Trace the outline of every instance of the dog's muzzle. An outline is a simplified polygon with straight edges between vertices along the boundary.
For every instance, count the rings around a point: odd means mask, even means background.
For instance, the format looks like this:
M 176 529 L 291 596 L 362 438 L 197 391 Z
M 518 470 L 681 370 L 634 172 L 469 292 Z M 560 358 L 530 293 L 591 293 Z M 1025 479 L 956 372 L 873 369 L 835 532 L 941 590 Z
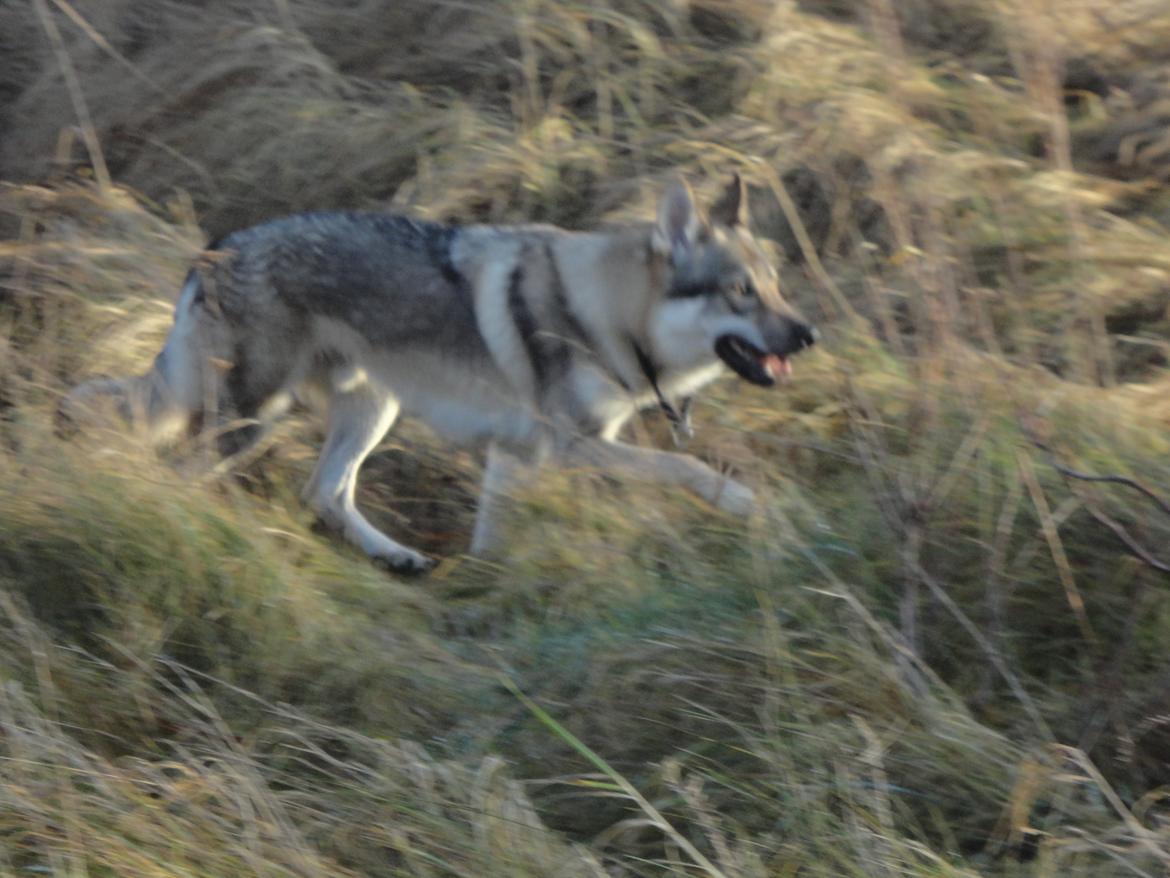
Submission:
M 724 334 L 715 341 L 715 354 L 742 378 L 756 385 L 766 387 L 774 386 L 780 379 L 789 377 L 792 373 L 791 356 L 815 344 L 820 336 L 817 330 L 809 324 L 794 322 L 791 326 L 784 343 L 778 349 L 767 351 L 761 349 L 741 336 L 734 334 Z

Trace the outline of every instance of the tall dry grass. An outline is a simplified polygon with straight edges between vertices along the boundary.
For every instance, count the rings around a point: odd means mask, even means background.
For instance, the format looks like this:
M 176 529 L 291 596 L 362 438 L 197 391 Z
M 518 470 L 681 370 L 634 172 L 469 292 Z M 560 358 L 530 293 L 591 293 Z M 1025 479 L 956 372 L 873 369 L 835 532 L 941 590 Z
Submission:
M 233 875 L 1159 875 L 1167 870 L 1167 539 L 1170 307 L 1164 96 L 1170 17 L 1156 0 L 886 2 L 711 0 L 662 4 L 636 0 L 347 3 L 39 0 L 0 7 L 0 583 L 0 873 Z M 61 389 L 87 374 L 143 370 L 157 347 L 186 264 L 208 237 L 282 212 L 321 207 L 390 207 L 453 220 L 548 220 L 578 227 L 645 214 L 660 184 L 681 169 L 707 194 L 732 167 L 750 180 L 755 227 L 775 244 L 788 294 L 825 327 L 825 344 L 777 394 L 724 384 L 699 405 L 696 452 L 742 473 L 764 500 L 746 528 L 675 492 L 613 482 L 591 473 L 549 474 L 517 510 L 506 567 L 464 558 L 479 460 L 409 427 L 393 435 L 368 468 L 361 502 L 382 525 L 449 558 L 425 584 L 395 581 L 315 530 L 296 497 L 315 452 L 314 425 L 292 421 L 266 457 L 231 476 L 207 477 L 188 459 L 160 459 L 113 430 L 61 443 L 50 418 Z M 634 428 L 639 441 L 667 441 L 651 414 Z

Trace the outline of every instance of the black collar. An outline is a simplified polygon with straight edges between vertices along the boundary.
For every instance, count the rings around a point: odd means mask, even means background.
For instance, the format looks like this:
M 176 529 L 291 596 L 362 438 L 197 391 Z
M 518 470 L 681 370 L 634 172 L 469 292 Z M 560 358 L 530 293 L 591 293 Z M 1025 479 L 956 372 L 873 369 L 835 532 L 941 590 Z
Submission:
M 654 391 L 661 410 L 670 423 L 675 443 L 680 446 L 694 435 L 690 414 L 693 398 L 689 396 L 683 398 L 678 409 L 664 395 L 658 383 L 659 370 L 644 348 L 635 340 L 631 338 L 631 344 L 640 369 Z

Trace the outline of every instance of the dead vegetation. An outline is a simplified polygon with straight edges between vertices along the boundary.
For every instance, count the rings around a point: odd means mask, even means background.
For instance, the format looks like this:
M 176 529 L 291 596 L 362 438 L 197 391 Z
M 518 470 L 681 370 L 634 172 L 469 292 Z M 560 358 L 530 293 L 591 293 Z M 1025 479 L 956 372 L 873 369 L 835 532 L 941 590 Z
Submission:
M 234 875 L 1160 875 L 1170 863 L 1167 670 L 1170 465 L 1170 225 L 1167 73 L 1170 19 L 1162 0 L 914 0 L 484 2 L 35 0 L 0 6 L 0 816 L 0 874 Z M 159 345 L 185 265 L 209 237 L 300 208 L 395 207 L 442 219 L 547 220 L 578 227 L 645 213 L 659 184 L 681 170 L 704 189 L 733 167 L 751 181 L 756 228 L 775 241 L 789 293 L 826 328 L 826 343 L 778 394 L 725 385 L 698 407 L 699 451 L 741 471 L 767 500 L 747 532 L 686 497 L 580 474 L 550 475 L 517 515 L 507 569 L 463 559 L 478 461 L 416 432 L 398 433 L 372 464 L 363 501 L 390 528 L 450 558 L 426 584 L 396 582 L 313 529 L 295 495 L 310 466 L 312 425 L 292 424 L 267 457 L 232 478 L 206 479 L 184 461 L 161 461 L 116 432 L 63 443 L 52 435 L 51 413 L 62 387 L 90 373 L 141 371 Z M 645 442 L 666 437 L 653 415 L 636 427 Z

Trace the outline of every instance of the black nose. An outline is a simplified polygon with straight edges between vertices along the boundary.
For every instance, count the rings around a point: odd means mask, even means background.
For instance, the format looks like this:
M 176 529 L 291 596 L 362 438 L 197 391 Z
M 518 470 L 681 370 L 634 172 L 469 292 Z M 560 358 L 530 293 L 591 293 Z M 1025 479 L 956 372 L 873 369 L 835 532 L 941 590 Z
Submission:
M 803 323 L 797 323 L 794 328 L 793 332 L 798 345 L 798 350 L 813 346 L 820 339 L 820 333 L 814 326 Z

